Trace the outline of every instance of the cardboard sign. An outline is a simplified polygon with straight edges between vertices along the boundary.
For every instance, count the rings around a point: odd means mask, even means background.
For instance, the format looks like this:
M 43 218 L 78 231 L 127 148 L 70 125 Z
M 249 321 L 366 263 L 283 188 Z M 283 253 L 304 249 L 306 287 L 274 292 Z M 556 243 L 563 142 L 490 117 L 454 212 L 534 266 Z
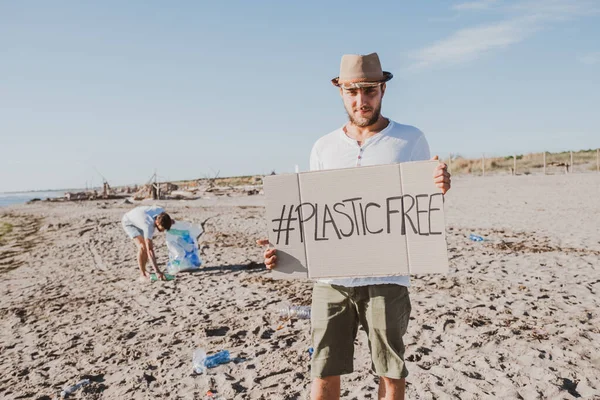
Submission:
M 274 278 L 329 278 L 404 275 L 448 272 L 448 263 L 443 202 L 443 196 L 432 180 L 437 161 L 406 163 L 269 176 L 264 178 L 267 222 L 270 242 L 277 250 L 277 266 L 273 271 Z

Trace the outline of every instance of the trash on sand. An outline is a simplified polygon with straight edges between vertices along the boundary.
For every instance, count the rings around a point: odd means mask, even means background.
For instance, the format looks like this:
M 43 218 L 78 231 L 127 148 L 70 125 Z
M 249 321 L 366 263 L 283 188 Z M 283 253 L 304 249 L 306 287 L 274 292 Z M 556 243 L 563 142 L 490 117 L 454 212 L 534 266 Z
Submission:
M 215 393 L 209 390 L 206 394 L 204 400 L 225 400 L 224 397 L 221 396 L 217 393 Z
M 175 279 L 175 276 L 168 274 L 164 274 L 166 281 L 171 281 Z M 158 278 L 156 274 L 154 273 L 152 273 L 150 277 L 151 282 L 154 282 L 158 280 Z
M 80 388 L 90 383 L 90 379 L 84 379 L 72 386 L 65 388 L 60 394 L 61 398 L 65 398 L 76 391 Z
M 482 236 L 477 235 L 473 234 L 470 234 L 469 239 L 476 242 L 481 242 L 485 240 Z
M 310 319 L 311 315 L 311 306 L 293 306 L 288 304 L 284 304 L 277 308 L 277 312 L 280 318 L 285 320 L 290 319 Z
M 285 323 L 290 320 L 288 319 L 284 321 L 284 322 L 277 326 L 276 331 L 278 331 L 284 328 L 285 327 Z
M 194 351 L 193 356 L 193 368 L 195 373 L 200 374 L 204 373 L 207 368 L 212 368 L 218 365 L 230 362 L 231 361 L 230 354 L 228 350 L 223 350 L 207 357 L 206 351 L 202 348 L 199 348 Z

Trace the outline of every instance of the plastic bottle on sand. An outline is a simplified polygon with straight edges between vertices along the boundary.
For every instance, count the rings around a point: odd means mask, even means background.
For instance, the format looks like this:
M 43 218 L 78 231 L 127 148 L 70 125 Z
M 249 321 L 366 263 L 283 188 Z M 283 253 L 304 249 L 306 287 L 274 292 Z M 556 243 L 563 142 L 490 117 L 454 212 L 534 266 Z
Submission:
M 231 361 L 230 354 L 228 350 L 224 350 L 212 355 L 207 356 L 206 352 L 203 348 L 199 348 L 194 351 L 193 358 L 193 367 L 194 371 L 198 374 L 204 373 L 207 368 L 212 368 L 220 364 L 223 364 Z
M 61 398 L 65 398 L 76 391 L 80 388 L 90 383 L 90 379 L 84 379 L 74 385 L 64 389 L 60 394 Z
M 287 304 L 283 304 L 277 308 L 277 313 L 281 319 L 311 319 L 311 306 L 295 306 Z
M 486 240 L 481 236 L 473 234 L 470 234 L 469 239 L 476 242 L 480 242 Z

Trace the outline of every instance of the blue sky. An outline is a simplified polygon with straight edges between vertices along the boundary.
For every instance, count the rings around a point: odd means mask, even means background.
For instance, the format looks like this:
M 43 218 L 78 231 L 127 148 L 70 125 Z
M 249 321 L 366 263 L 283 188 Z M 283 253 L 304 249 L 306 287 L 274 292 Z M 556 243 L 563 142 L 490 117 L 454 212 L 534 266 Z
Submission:
M 0 1 L 0 191 L 81 187 L 102 182 L 97 170 L 113 185 L 143 183 L 157 170 L 160 178 L 172 180 L 214 176 L 244 175 L 293 171 L 296 164 L 306 171 L 311 147 L 315 140 L 347 121 L 338 92 L 328 81 L 338 74 L 341 55 L 347 53 L 364 54 L 377 51 L 385 69 L 395 74 L 384 97 L 383 114 L 399 122 L 414 125 L 424 131 L 434 154 L 458 153 L 465 156 L 498 155 L 546 150 L 553 151 L 600 148 L 600 1 L 540 0 L 512 1 L 491 0 L 418 2 L 398 1 L 372 3 L 345 1 L 280 1 L 162 2 L 156 1 L 46 2 Z

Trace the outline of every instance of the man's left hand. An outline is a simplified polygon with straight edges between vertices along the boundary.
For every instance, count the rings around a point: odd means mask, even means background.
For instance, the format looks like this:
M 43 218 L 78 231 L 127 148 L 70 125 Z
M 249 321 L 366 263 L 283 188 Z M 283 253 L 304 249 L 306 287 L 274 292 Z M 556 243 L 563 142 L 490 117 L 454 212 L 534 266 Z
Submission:
M 450 191 L 451 185 L 451 175 L 447 170 L 447 166 L 445 163 L 441 162 L 436 168 L 433 176 L 435 185 L 441 189 L 442 194 L 446 194 L 449 189 Z M 439 160 L 437 155 L 432 158 L 432 160 Z

